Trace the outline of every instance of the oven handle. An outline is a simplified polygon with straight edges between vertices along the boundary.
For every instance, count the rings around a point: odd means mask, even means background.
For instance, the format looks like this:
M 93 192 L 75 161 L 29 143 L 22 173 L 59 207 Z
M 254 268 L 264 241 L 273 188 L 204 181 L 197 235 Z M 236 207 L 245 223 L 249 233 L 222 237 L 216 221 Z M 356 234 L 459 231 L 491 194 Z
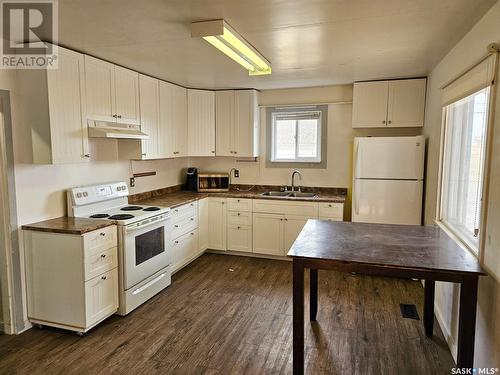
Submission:
M 159 275 L 159 276 L 152 280 L 147 283 L 141 287 L 137 289 L 132 292 L 132 295 L 135 295 L 140 293 L 151 286 L 159 281 L 163 278 L 167 276 L 165 275 L 167 274 L 163 273 Z
M 143 228 L 146 227 L 157 224 L 163 221 L 167 220 L 168 217 L 161 217 L 161 218 L 151 221 L 149 221 L 143 225 L 133 226 L 126 227 L 126 231 L 127 233 L 135 231 Z

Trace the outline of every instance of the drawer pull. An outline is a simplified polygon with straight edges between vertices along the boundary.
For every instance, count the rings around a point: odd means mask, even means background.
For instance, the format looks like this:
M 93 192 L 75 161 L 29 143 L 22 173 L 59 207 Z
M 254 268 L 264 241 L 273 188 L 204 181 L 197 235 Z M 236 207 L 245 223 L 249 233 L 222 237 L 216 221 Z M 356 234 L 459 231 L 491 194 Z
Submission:
M 176 228 L 178 228 L 180 226 L 176 224 L 176 225 L 173 226 Z
M 191 231 L 190 235 L 194 235 L 193 231 L 192 233 Z
M 102 254 L 101 257 L 102 258 L 106 258 L 106 254 Z
M 191 221 L 194 221 L 194 218 L 190 218 Z
M 176 244 L 178 244 L 180 242 L 177 240 L 173 242 Z
M 239 198 L 237 201 L 237 202 L 241 202 Z
M 102 276 L 101 278 L 102 280 L 106 280 L 108 278 L 106 276 Z
M 195 205 L 192 203 L 189 205 L 192 207 Z
M 237 216 L 240 216 L 242 214 L 238 213 L 237 212 Z
M 240 229 L 242 228 L 239 226 L 237 226 L 238 231 Z
M 175 212 L 178 212 L 178 209 L 175 209 Z
M 330 205 L 329 203 L 328 207 L 332 207 L 331 203 Z
M 101 231 L 100 236 L 105 236 L 106 234 L 107 233 L 102 233 Z

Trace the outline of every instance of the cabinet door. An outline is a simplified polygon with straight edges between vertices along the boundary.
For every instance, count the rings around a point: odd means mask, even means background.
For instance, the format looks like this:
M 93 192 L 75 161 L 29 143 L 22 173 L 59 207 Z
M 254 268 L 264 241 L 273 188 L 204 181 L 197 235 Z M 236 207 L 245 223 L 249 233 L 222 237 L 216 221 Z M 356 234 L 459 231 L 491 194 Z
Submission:
M 88 139 L 86 119 L 84 78 L 84 59 L 83 55 L 60 47 L 59 68 L 56 70 L 48 70 L 47 74 L 50 126 L 50 133 L 52 152 L 52 163 L 66 163 L 85 162 L 89 160 L 88 149 Z
M 387 121 L 388 127 L 423 127 L 424 121 L 425 102 L 426 90 L 426 78 L 414 79 L 389 81 L 388 102 L 388 110 Z
M 86 317 L 86 327 L 90 326 L 93 324 L 117 311 L 118 305 L 118 287 L 117 268 L 112 270 L 94 278 L 85 283 Z
M 252 239 L 253 235 L 252 230 L 252 226 L 244 225 L 228 225 L 228 232 L 227 234 L 228 238 L 228 242 L 227 246 L 229 250 L 245 252 L 252 252 Z
M 115 97 L 117 120 L 118 122 L 132 124 L 140 124 L 139 92 L 139 74 L 136 72 L 119 66 L 115 66 Z
M 159 116 L 159 84 L 158 80 L 141 74 L 139 81 L 140 93 L 140 106 L 141 110 L 140 114 L 141 130 L 150 137 L 147 139 L 141 140 L 142 144 L 142 159 L 153 159 L 162 157 L 160 145 L 161 141 L 160 135 Z
M 93 120 L 112 121 L 116 121 L 115 114 L 114 89 L 115 85 L 114 78 L 114 65 L 104 61 L 86 55 L 84 56 L 85 66 L 85 79 L 87 106 L 87 117 Z
M 175 157 L 184 157 L 188 155 L 188 115 L 187 94 L 187 90 L 181 86 L 172 85 L 172 117 L 174 133 L 174 144 L 173 151 Z
M 233 89 L 228 91 L 217 91 L 216 94 L 216 156 L 234 156 L 235 148 L 235 144 L 234 140 L 235 134 L 235 93 Z
M 353 101 L 352 128 L 386 127 L 387 117 L 388 91 L 389 81 L 377 81 L 375 82 L 363 82 L 354 84 L 353 95 Z
M 219 198 L 209 198 L 208 218 L 208 248 L 218 250 L 227 250 L 226 231 L 227 231 L 226 218 L 226 200 Z
M 215 156 L 215 93 L 212 91 L 198 90 L 188 90 L 188 156 Z
M 199 252 L 202 252 L 209 248 L 208 241 L 209 215 L 208 198 L 205 198 L 198 201 L 198 233 L 199 245 L 198 243 Z
M 163 81 L 159 81 L 159 131 L 161 139 L 160 144 L 161 150 L 161 154 L 168 158 L 174 158 L 174 152 L 175 140 L 174 142 L 175 125 L 173 121 L 173 85 Z M 142 114 L 142 102 L 141 104 L 141 116 Z
M 284 255 L 283 250 L 283 246 L 284 216 L 277 214 L 255 213 L 253 215 L 253 252 L 255 253 L 275 255 L 280 256 Z
M 235 156 L 244 157 L 254 157 L 258 156 L 259 121 L 258 114 L 257 95 L 255 90 L 239 90 L 235 92 L 235 116 L 234 139 L 235 146 L 234 151 Z
M 291 215 L 287 215 L 284 220 L 284 255 L 286 255 L 302 230 L 306 223 L 309 217 L 296 216 Z

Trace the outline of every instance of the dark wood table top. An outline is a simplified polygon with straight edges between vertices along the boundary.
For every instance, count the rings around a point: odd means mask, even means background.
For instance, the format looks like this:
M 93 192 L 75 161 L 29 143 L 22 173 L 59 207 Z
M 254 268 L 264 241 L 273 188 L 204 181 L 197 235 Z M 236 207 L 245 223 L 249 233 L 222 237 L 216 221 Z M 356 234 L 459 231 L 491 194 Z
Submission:
M 309 220 L 290 250 L 288 256 L 296 258 L 327 260 L 341 262 L 357 263 L 366 265 L 383 266 L 390 268 L 409 268 L 419 270 L 444 271 L 473 274 L 485 274 L 476 258 L 466 250 L 462 248 L 440 228 L 436 227 L 376 224 L 326 221 L 322 220 Z

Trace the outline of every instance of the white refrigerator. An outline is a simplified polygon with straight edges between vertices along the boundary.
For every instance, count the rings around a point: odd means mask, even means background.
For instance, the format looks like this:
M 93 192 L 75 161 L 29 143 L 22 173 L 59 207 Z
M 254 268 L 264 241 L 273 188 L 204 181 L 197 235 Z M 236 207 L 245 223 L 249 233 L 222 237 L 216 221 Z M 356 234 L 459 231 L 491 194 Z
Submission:
M 425 147 L 425 139 L 422 135 L 412 137 L 358 137 L 354 139 L 352 213 L 352 222 L 359 222 L 395 224 L 421 225 L 423 186 Z

